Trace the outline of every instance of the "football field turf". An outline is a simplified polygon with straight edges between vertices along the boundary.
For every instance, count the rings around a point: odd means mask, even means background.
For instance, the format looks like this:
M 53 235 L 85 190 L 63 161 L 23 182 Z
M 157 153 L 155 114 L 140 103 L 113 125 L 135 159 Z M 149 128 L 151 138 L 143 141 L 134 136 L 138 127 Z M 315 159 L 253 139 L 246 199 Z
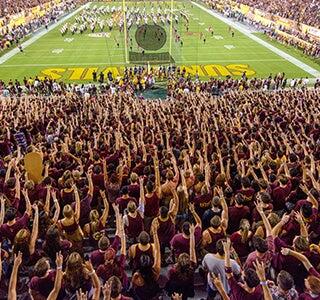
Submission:
M 197 72 L 202 78 L 233 76 L 241 76 L 243 72 L 247 72 L 248 77 L 264 77 L 281 72 L 285 72 L 288 78 L 312 76 L 302 69 L 236 30 L 233 38 L 227 24 L 209 14 L 190 2 L 186 1 L 181 2 L 175 1 L 174 6 L 175 13 L 180 16 L 181 11 L 188 15 L 190 24 L 188 32 L 181 16 L 178 24 L 174 24 L 171 40 L 172 48 L 171 55 L 176 65 L 186 66 L 188 72 L 193 76 Z M 91 82 L 93 70 L 107 74 L 110 70 L 115 77 L 122 74 L 125 66 L 135 65 L 134 61 L 128 64 L 125 49 L 130 53 L 130 44 L 133 52 L 141 52 L 135 41 L 137 26 L 133 26 L 130 30 L 126 44 L 124 35 L 116 26 L 110 31 L 106 25 L 103 35 L 97 27 L 94 33 L 89 29 L 82 34 L 77 33 L 73 35 L 69 32 L 62 37 L 60 30 L 65 23 L 71 24 L 75 22 L 75 15 L 44 35 L 24 49 L 24 53 L 18 53 L 0 64 L 0 79 L 7 81 L 11 79 L 21 79 L 25 76 L 46 76 L 58 80 L 63 80 L 67 82 Z M 157 53 L 168 52 L 170 48 L 170 27 L 168 23 L 164 28 L 167 35 L 167 39 L 163 47 L 155 52 Z M 121 7 L 121 2 L 91 3 L 90 7 L 110 6 Z M 311 65 L 320 72 L 320 65 L 304 57 L 300 58 L 306 63 Z M 174 28 L 181 37 L 183 45 L 174 38 Z M 151 5 L 149 2 L 146 8 L 147 13 L 151 11 Z M 169 1 L 162 8 L 170 8 Z M 127 2 L 128 7 L 135 5 L 131 2 Z M 209 31 L 210 26 L 214 31 L 212 35 Z M 100 16 L 106 20 L 109 16 Z M 294 50 L 284 49 L 288 53 Z M 295 57 L 300 59 L 299 55 L 294 53 Z M 141 9 L 146 4 L 140 3 Z M 121 18 L 120 12 L 117 19 Z

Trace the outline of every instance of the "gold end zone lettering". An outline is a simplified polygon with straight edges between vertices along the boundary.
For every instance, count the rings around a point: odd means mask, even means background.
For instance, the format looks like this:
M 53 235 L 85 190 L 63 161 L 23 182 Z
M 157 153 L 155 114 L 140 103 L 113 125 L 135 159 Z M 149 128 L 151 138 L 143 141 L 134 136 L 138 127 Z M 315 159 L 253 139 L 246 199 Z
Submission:
M 40 74 L 39 73 L 39 78 L 43 79 L 46 77 L 51 79 L 58 80 L 63 79 L 73 81 L 93 81 L 92 73 L 95 71 L 98 75 L 100 72 L 104 73 L 106 79 L 108 73 L 111 72 L 114 79 L 123 75 L 125 67 L 119 67 L 111 66 L 102 68 L 96 67 L 87 67 L 62 68 L 50 68 L 42 70 Z M 199 75 L 199 77 L 216 77 L 237 76 L 241 76 L 245 72 L 248 77 L 253 76 L 256 74 L 255 70 L 251 69 L 249 65 L 245 64 L 233 64 L 225 65 L 210 64 L 208 65 L 181 65 L 180 67 L 181 69 L 186 68 L 186 74 L 193 76 Z M 159 66 L 152 66 L 156 70 Z

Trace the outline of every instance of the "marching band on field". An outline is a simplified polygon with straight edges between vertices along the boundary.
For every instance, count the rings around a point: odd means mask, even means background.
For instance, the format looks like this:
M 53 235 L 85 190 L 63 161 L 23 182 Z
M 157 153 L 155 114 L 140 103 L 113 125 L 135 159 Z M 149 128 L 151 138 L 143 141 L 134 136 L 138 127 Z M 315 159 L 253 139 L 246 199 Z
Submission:
M 182 21 L 188 24 L 189 22 L 189 17 L 187 13 L 182 10 L 178 12 L 177 10 L 172 11 L 167 5 L 157 5 L 157 9 L 152 2 L 151 4 L 151 9 L 147 10 L 146 6 L 143 7 L 135 5 L 127 8 L 126 12 L 123 11 L 122 6 L 95 6 L 87 8 L 79 15 L 75 17 L 74 23 L 71 24 L 67 23 L 62 26 L 60 30 L 62 36 L 66 35 L 69 31 L 73 35 L 77 33 L 81 34 L 89 30 L 93 33 L 97 30 L 103 32 L 106 26 L 111 32 L 116 25 L 122 33 L 124 29 L 124 22 L 123 13 L 125 13 L 126 26 L 128 31 L 134 25 L 138 26 L 151 23 L 164 26 L 171 24 L 171 20 L 177 24 Z

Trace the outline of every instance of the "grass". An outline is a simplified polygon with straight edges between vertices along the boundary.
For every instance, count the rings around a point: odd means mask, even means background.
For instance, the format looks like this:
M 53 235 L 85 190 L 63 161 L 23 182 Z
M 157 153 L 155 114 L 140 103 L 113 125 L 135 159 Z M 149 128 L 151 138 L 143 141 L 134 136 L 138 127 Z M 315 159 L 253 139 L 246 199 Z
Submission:
M 285 72 L 288 78 L 309 76 L 306 72 L 237 31 L 232 38 L 227 25 L 188 2 L 175 2 L 175 9 L 189 13 L 190 24 L 188 33 L 181 20 L 175 27 L 183 42 L 183 47 L 172 39 L 172 56 L 178 66 L 186 66 L 189 73 L 194 76 L 197 71 L 202 78 L 215 77 L 224 77 L 228 75 L 235 77 L 241 76 L 245 70 L 248 76 L 263 77 L 281 72 Z M 60 33 L 61 25 L 48 33 L 26 48 L 23 53 L 18 53 L 0 66 L 0 79 L 7 81 L 11 79 L 21 79 L 25 76 L 46 76 L 54 79 L 80 83 L 92 81 L 92 71 L 107 73 L 110 69 L 115 77 L 121 74 L 126 65 L 124 34 L 115 28 L 110 33 L 108 27 L 103 30 L 108 33 L 110 37 L 89 37 L 90 30 L 81 35 L 69 33 L 62 37 Z M 132 37 L 132 50 L 141 52 L 135 41 L 136 25 L 129 31 L 129 41 Z M 168 37 L 165 45 L 154 53 L 168 52 L 170 48 L 170 41 Z M 305 63 L 306 58 L 302 55 L 286 49 L 285 50 Z M 319 65 L 315 62 L 308 60 L 309 65 L 319 70 Z M 168 36 L 170 36 L 170 26 L 163 26 Z M 207 30 L 210 26 L 214 28 L 214 37 Z M 206 43 L 199 37 L 202 32 L 206 39 Z M 120 2 L 114 2 L 110 5 L 121 6 Z M 74 21 L 73 17 L 67 21 L 71 25 Z M 96 3 L 97 6 L 109 4 Z M 130 51 L 130 40 L 129 43 L 127 50 Z M 96 29 L 95 34 L 101 30 Z M 129 6 L 134 4 L 130 1 Z M 151 7 L 147 7 L 148 12 Z

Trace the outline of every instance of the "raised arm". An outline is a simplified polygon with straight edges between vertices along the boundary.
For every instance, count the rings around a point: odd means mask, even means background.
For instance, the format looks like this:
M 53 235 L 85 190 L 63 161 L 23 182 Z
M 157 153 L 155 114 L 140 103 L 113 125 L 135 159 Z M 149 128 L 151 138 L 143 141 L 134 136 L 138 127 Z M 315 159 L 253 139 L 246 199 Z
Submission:
M 144 210 L 145 202 L 144 185 L 144 181 L 142 177 L 140 178 L 139 179 L 140 192 L 139 205 L 139 212 L 142 218 L 144 218 Z
M 104 209 L 102 215 L 100 219 L 102 226 L 105 227 L 106 221 L 108 217 L 109 213 L 109 203 L 106 196 L 105 191 L 100 190 L 100 194 L 104 204 Z
M 61 288 L 62 279 L 63 275 L 62 267 L 63 263 L 63 256 L 60 251 L 59 253 L 56 253 L 56 274 L 55 278 L 54 287 L 52 291 L 50 293 L 47 299 L 50 300 L 56 300 L 58 296 L 59 292 Z
M 21 189 L 20 179 L 20 175 L 21 174 L 17 173 L 15 175 L 15 197 L 16 199 L 20 199 Z
M 174 221 L 175 219 L 179 209 L 179 197 L 177 193 L 176 189 L 170 186 L 170 189 L 173 196 L 173 198 L 170 203 L 169 212 L 169 214 Z
M 290 216 L 286 214 L 285 213 L 282 217 L 281 221 L 275 225 L 272 229 L 272 235 L 275 237 L 277 237 L 280 233 L 284 225 L 289 221 L 290 217 Z
M 94 187 L 92 179 L 92 171 L 91 167 L 88 171 L 87 175 L 88 185 L 89 186 L 88 189 L 88 195 L 92 197 L 93 197 Z
M 260 281 L 260 285 L 262 286 L 264 296 L 264 300 L 272 300 L 273 298 L 270 290 L 267 283 L 265 271 L 265 266 L 263 262 L 261 264 L 257 259 L 255 263 L 254 261 L 253 264 L 256 270 L 256 272 Z
M 1 206 L 0 217 L 0 225 L 2 225 L 4 221 L 5 213 L 5 199 L 2 194 L 0 197 Z
M 153 223 L 154 227 L 153 226 L 153 230 L 154 248 L 155 246 L 154 253 L 154 261 L 153 268 L 155 272 L 157 275 L 158 276 L 160 275 L 161 265 L 161 256 L 160 245 L 158 235 L 158 231 L 159 225 L 158 221 L 157 221 Z
M 190 226 L 190 250 L 189 248 L 190 261 L 194 263 L 195 264 L 197 264 L 196 252 L 195 247 L 195 228 L 193 224 L 191 225 Z
M 34 217 L 32 229 L 30 240 L 29 249 L 30 255 L 32 255 L 35 251 L 35 250 L 36 241 L 38 237 L 38 233 L 39 227 L 38 229 L 39 221 L 39 214 L 38 207 L 35 203 L 33 206 L 34 212 Z
M 259 201 L 255 202 L 255 203 L 257 210 L 261 217 L 266 230 L 266 237 L 271 236 L 272 236 L 272 228 L 268 219 L 265 214 L 263 210 L 262 202 Z
M 286 255 L 285 256 L 289 255 L 294 257 L 300 261 L 300 263 L 301 261 L 308 272 L 313 267 L 309 260 L 306 256 L 301 253 L 294 251 L 288 248 L 282 248 L 281 251 L 282 255 Z
M 155 178 L 156 192 L 159 198 L 161 198 L 161 183 L 160 178 L 159 161 L 157 155 L 157 149 L 154 149 L 155 152 L 153 156 L 154 168 L 155 174 Z
M 223 246 L 225 255 L 225 269 L 227 278 L 233 277 L 232 276 L 232 272 L 230 256 L 231 248 L 231 242 L 229 238 L 228 237 L 226 242 L 223 242 Z
M 26 211 L 25 211 L 28 215 L 30 217 L 32 213 L 32 208 L 28 194 L 28 190 L 27 189 L 23 189 L 23 191 L 22 192 L 25 200 L 26 206 Z
M 76 222 L 79 222 L 80 216 L 80 208 L 81 210 L 80 198 L 78 190 L 76 186 L 77 185 L 73 185 L 73 189 L 75 198 L 75 218 Z
M 55 224 L 57 223 L 60 215 L 60 206 L 56 196 L 56 192 L 53 188 L 51 192 L 51 193 L 53 201 L 54 201 L 55 213 L 54 212 L 53 223 Z
M 105 158 L 103 161 L 103 167 L 104 183 L 107 184 L 108 184 L 109 181 L 107 169 L 107 162 Z
M 189 206 L 190 211 L 192 214 L 195 220 L 196 224 L 196 226 L 202 227 L 202 222 L 199 216 L 196 212 L 194 206 L 194 204 L 192 203 L 190 203 Z
M 94 292 L 92 298 L 92 300 L 99 300 L 100 298 L 100 293 L 101 287 L 99 278 L 96 273 L 92 265 L 91 261 L 87 261 L 86 263 L 85 261 L 85 268 L 87 269 L 88 273 L 88 274 L 91 278 L 93 287 L 94 288 Z
M 222 282 L 221 277 L 219 272 L 218 275 L 213 274 L 215 273 L 210 273 L 210 275 L 212 282 L 217 289 L 222 299 L 223 300 L 230 300 L 230 298 L 227 293 Z
M 47 187 L 46 185 L 46 195 L 45 204 L 43 209 L 46 214 L 49 215 L 50 211 L 50 204 L 51 188 L 49 184 Z
M 225 200 L 225 199 L 222 188 L 218 188 L 218 194 L 221 201 L 222 210 L 221 221 L 221 225 L 225 232 L 227 230 L 228 226 L 228 206 Z
M 22 261 L 22 252 L 21 254 L 20 250 L 18 254 L 14 256 L 14 262 L 12 272 L 10 277 L 8 295 L 8 299 L 12 300 L 16 300 L 17 298 L 16 286 L 17 284 L 17 278 L 19 266 L 21 265 Z

